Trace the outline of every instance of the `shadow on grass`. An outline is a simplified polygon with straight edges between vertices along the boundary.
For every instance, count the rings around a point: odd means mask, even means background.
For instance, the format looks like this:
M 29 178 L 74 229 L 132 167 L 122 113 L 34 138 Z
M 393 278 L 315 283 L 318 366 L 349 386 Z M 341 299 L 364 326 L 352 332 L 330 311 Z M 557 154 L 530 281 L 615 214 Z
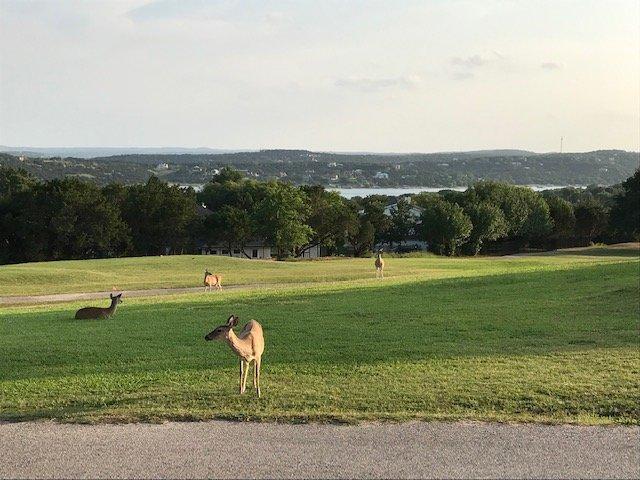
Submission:
M 572 250 L 572 249 L 563 250 L 555 253 L 555 255 L 572 256 L 611 257 L 625 257 L 627 258 L 640 257 L 640 249 L 638 246 L 632 247 L 597 247 L 599 246 L 589 248 Z
M 113 319 L 82 321 L 72 320 L 72 311 L 25 312 L 0 320 L 0 359 L 0 380 L 95 373 L 134 373 L 173 370 L 199 370 L 236 365 L 227 345 L 205 342 L 203 336 L 215 326 L 224 322 L 230 313 L 238 314 L 243 322 L 255 317 L 264 325 L 266 343 L 265 362 L 270 365 L 330 365 L 343 366 L 442 358 L 545 354 L 556 352 L 637 346 L 638 292 L 638 264 L 625 262 L 559 270 L 425 281 L 413 283 L 350 287 L 343 290 L 273 293 L 257 292 L 255 296 L 203 298 L 199 300 L 173 298 L 157 303 L 122 306 Z

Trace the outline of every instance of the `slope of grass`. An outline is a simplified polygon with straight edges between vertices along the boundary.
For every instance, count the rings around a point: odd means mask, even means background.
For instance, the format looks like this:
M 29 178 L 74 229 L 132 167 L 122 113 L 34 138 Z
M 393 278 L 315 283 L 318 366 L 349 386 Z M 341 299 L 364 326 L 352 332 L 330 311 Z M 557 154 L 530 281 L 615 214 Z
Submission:
M 312 261 L 286 262 L 263 261 L 214 256 L 184 255 L 174 256 L 47 262 L 0 266 L 0 296 L 29 295 L 81 292 L 142 289 L 201 286 L 205 268 L 223 275 L 223 285 L 270 284 L 340 281 L 370 278 L 374 275 L 373 259 L 363 258 L 341 258 Z M 605 261 L 600 252 L 608 254 L 607 261 L 620 261 L 630 254 L 637 256 L 639 251 L 618 249 L 611 253 L 606 248 L 596 248 L 565 255 L 521 257 L 447 258 L 430 255 L 406 258 L 388 258 L 384 272 L 387 277 L 418 277 L 422 279 L 485 275 L 542 268 L 570 267 L 577 262 L 593 263 Z
M 113 319 L 98 321 L 73 321 L 73 313 L 80 303 L 0 309 L 0 419 L 54 418 L 64 421 L 120 421 L 221 418 L 294 421 L 355 421 L 369 419 L 459 419 L 591 423 L 638 423 L 640 400 L 638 334 L 639 264 L 637 258 L 545 258 L 556 263 L 532 263 L 530 258 L 507 260 L 448 260 L 466 273 L 453 279 L 402 275 L 379 282 L 371 279 L 303 287 L 283 287 L 251 292 L 230 291 L 212 295 L 198 294 L 126 300 Z M 254 317 L 264 325 L 266 341 L 262 380 L 263 398 L 236 394 L 239 367 L 227 345 L 206 343 L 202 337 L 231 313 L 239 314 L 242 323 Z M 310 262 L 324 266 L 334 262 Z M 430 258 L 415 261 L 436 262 Z

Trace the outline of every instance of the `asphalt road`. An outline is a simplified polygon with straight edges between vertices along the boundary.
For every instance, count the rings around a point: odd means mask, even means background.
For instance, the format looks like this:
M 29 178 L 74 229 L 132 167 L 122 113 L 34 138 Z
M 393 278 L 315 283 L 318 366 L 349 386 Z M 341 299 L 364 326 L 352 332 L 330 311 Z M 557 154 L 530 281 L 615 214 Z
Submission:
M 356 426 L 217 422 L 108 425 L 66 425 L 49 422 L 15 423 L 0 424 L 0 477 L 21 478 L 117 478 L 205 478 L 579 478 L 640 478 L 640 427 L 593 427 L 489 424 L 485 423 L 439 423 L 367 424 Z

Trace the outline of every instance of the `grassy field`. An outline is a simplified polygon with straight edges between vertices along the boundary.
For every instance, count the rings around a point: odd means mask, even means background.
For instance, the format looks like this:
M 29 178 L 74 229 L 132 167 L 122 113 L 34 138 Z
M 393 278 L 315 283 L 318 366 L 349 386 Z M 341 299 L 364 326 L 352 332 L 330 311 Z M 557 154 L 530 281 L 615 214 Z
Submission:
M 254 283 L 257 275 L 264 283 L 336 280 L 345 281 L 273 287 L 256 291 L 232 291 L 125 300 L 114 319 L 96 321 L 73 321 L 73 313 L 80 303 L 0 308 L 0 420 L 22 420 L 40 418 L 87 422 L 224 418 L 250 420 L 329 421 L 448 419 L 590 423 L 640 423 L 640 357 L 638 339 L 640 265 L 636 251 L 595 249 L 581 254 L 490 259 L 447 259 L 432 257 L 388 260 L 390 277 L 381 282 L 370 278 L 371 260 L 337 260 L 321 262 L 285 263 L 219 260 L 235 283 Z M 96 270 L 120 282 L 119 288 L 145 287 L 143 272 L 159 271 L 157 282 L 169 282 L 164 276 L 175 271 L 180 286 L 206 265 L 198 256 L 40 264 L 61 292 L 79 291 Z M 239 314 L 242 323 L 253 317 L 263 323 L 267 345 L 263 361 L 263 398 L 236 394 L 238 365 L 227 345 L 204 342 L 203 336 L 231 313 Z M 39 267 L 21 265 L 0 268 L 0 287 L 5 294 L 39 293 L 21 288 Z M 134 275 L 132 280 L 119 270 L 123 265 Z M 87 289 L 106 288 L 95 281 Z
M 147 257 L 95 260 L 47 262 L 0 266 L 0 296 L 33 295 L 80 292 L 110 291 L 114 288 L 122 290 L 201 286 L 205 268 L 212 272 L 223 274 L 223 285 L 264 285 L 307 282 L 327 282 L 366 279 L 374 276 L 373 259 L 359 258 L 349 258 L 291 262 L 260 261 L 214 256 L 185 255 L 181 256 Z M 574 252 L 569 255 L 557 256 L 501 257 L 479 258 L 447 258 L 429 255 L 389 260 L 385 268 L 385 276 L 390 277 L 414 278 L 418 280 L 499 274 L 533 269 L 565 267 L 570 268 L 577 263 L 601 262 L 606 260 L 617 261 L 621 257 L 637 256 L 639 251 L 602 247 Z

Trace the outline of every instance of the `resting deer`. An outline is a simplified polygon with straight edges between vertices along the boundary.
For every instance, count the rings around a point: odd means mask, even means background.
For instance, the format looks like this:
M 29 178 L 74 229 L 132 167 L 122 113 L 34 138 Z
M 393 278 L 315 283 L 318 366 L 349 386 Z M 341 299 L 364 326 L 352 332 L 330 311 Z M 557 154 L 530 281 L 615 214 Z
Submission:
M 240 359 L 240 382 L 239 393 L 242 394 L 246 391 L 246 385 L 250 362 L 254 361 L 254 369 L 253 384 L 258 397 L 261 397 L 260 384 L 260 377 L 261 357 L 264 351 L 264 339 L 262 327 L 257 321 L 252 320 L 247 323 L 240 334 L 236 335 L 233 329 L 238 323 L 239 318 L 232 314 L 228 319 L 226 324 L 219 326 L 204 337 L 206 341 L 216 340 L 225 341 Z
M 111 301 L 111 305 L 107 308 L 97 307 L 86 307 L 78 310 L 75 315 L 75 319 L 90 319 L 109 318 L 115 313 L 117 305 L 122 302 L 122 293 L 116 295 L 110 294 Z
M 206 270 L 205 269 L 204 284 L 204 290 L 207 291 L 207 287 L 211 292 L 212 287 L 216 287 L 219 291 L 222 289 L 221 281 L 223 276 L 216 274 L 215 275 Z
M 376 278 L 381 277 L 379 278 L 384 278 L 384 272 L 383 274 L 384 266 L 384 261 L 382 258 L 382 250 L 379 250 L 375 261 L 376 274 Z

